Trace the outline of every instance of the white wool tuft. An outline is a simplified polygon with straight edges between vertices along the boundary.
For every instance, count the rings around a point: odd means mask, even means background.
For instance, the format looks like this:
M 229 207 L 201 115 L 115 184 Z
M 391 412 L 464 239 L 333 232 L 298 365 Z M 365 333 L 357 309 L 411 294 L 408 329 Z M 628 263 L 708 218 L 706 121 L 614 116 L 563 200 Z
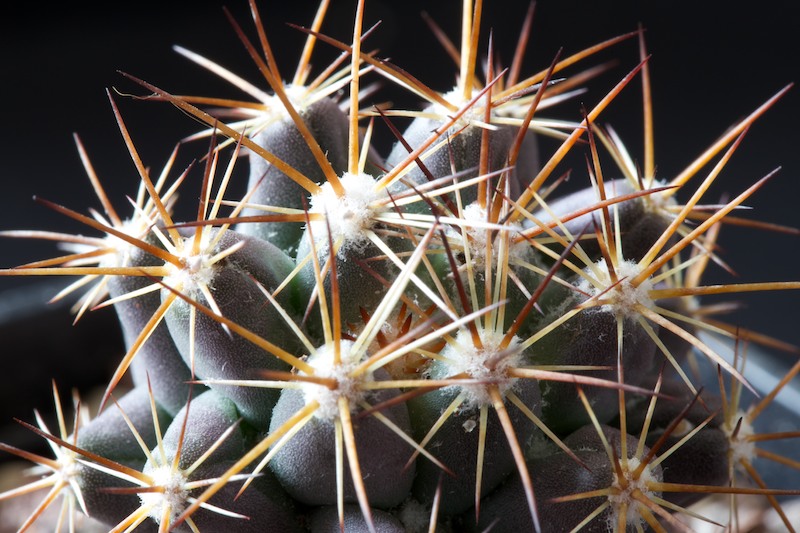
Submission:
M 374 224 L 375 210 L 381 207 L 376 203 L 386 197 L 385 191 L 376 189 L 376 179 L 368 174 L 352 174 L 346 171 L 340 179 L 345 192 L 339 197 L 330 183 L 323 184 L 318 194 L 313 195 L 310 200 L 310 212 L 326 215 L 324 220 L 311 221 L 310 226 L 317 250 L 326 249 L 328 245 L 328 228 L 333 242 L 341 242 L 340 252 L 349 247 L 362 247 L 369 241 L 365 231 L 371 229 Z

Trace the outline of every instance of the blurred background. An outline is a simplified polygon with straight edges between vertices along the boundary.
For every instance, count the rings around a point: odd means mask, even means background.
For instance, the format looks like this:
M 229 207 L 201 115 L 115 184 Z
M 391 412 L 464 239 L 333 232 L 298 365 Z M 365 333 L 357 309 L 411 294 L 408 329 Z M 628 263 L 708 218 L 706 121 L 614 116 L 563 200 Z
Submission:
M 243 97 L 237 90 L 171 50 L 175 43 L 207 56 L 262 87 L 264 83 L 222 11 L 224 4 L 252 39 L 256 39 L 246 0 L 228 1 L 222 4 L 181 1 L 153 3 L 68 3 L 53 7 L 21 2 L 5 9 L 0 25 L 0 112 L 2 117 L 0 229 L 41 229 L 93 233 L 32 200 L 34 194 L 87 214 L 88 207 L 100 208 L 78 157 L 72 135 L 79 134 L 114 205 L 126 211 L 126 196 L 135 194 L 139 179 L 116 125 L 105 90 L 111 90 L 145 164 L 159 170 L 179 139 L 198 130 L 197 122 L 165 103 L 137 101 L 126 95 L 148 92 L 117 73 L 122 70 L 176 94 Z M 657 174 L 666 180 L 680 172 L 724 131 L 791 82 L 800 81 L 796 19 L 788 14 L 789 1 L 765 1 L 741 10 L 726 2 L 666 2 L 543 0 L 537 3 L 523 74 L 545 69 L 561 46 L 566 56 L 606 39 L 645 27 L 653 87 Z M 56 290 L 43 278 L 0 278 L 0 355 L 5 365 L 0 381 L 4 401 L 0 408 L 0 441 L 18 443 L 24 432 L 10 418 L 32 419 L 32 408 L 51 412 L 50 378 L 56 379 L 64 394 L 72 386 L 86 391 L 105 383 L 123 353 L 111 310 L 93 312 L 73 327 L 65 307 L 43 305 Z M 734 196 L 778 166 L 782 170 L 746 204 L 753 209 L 742 216 L 800 228 L 800 96 L 795 86 L 751 128 L 741 147 L 706 198 L 708 202 Z M 457 43 L 460 36 L 460 1 L 367 1 L 366 26 L 382 21 L 365 45 L 441 92 L 452 87 L 457 69 L 427 27 L 420 13 L 425 9 Z M 800 280 L 800 237 L 731 226 L 721 231 L 721 253 L 737 275 L 711 267 L 705 282 Z M 743 304 L 727 320 L 800 346 L 798 293 L 794 292 L 726 296 Z M 283 22 L 310 25 L 317 2 L 273 2 L 258 3 L 274 50 L 286 78 L 292 74 L 305 37 Z M 548 110 L 548 116 L 577 120 L 638 62 L 637 42 L 633 38 L 582 63 L 584 67 L 615 60 L 604 74 L 588 82 L 586 94 Z M 501 61 L 509 65 L 528 2 L 485 2 L 483 53 L 490 28 Z M 642 160 L 641 85 L 637 79 L 601 116 L 600 123 L 613 125 L 635 158 Z M 4 239 L 0 262 L 3 268 L 51 256 L 52 244 Z M 336 0 L 322 31 L 346 42 L 350 39 L 355 2 Z M 416 98 L 387 84 L 375 97 L 376 102 L 390 101 L 399 107 L 417 105 Z M 573 187 L 586 184 L 584 151 L 577 149 L 574 159 Z M 205 149 L 203 141 L 183 147 L 176 172 Z M 188 207 L 200 185 L 199 171 L 182 189 Z M 315 65 L 324 65 L 336 52 L 320 44 Z M 391 137 L 383 130 L 376 141 L 384 154 Z M 777 354 L 778 360 L 793 361 L 796 355 Z

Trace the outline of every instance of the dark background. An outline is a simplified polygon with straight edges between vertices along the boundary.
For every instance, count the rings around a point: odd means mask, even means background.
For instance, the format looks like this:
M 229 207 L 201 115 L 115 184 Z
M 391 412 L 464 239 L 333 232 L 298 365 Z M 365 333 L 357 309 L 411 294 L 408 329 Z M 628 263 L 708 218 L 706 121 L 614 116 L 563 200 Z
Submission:
M 78 132 L 115 205 L 125 212 L 125 194 L 134 194 L 139 180 L 117 129 L 105 91 L 140 94 L 146 92 L 116 72 L 121 69 L 174 93 L 241 96 L 237 91 L 171 50 L 177 43 L 215 60 L 262 86 L 257 72 L 218 5 L 182 1 L 154 3 L 82 3 L 54 8 L 37 5 L 6 7 L 0 23 L 0 110 L 3 126 L 0 145 L 2 200 L 0 229 L 30 228 L 87 231 L 76 223 L 31 201 L 34 193 L 85 213 L 88 206 L 99 208 L 79 160 L 71 134 Z M 528 73 L 545 69 L 560 46 L 567 54 L 644 25 L 649 50 L 654 94 L 658 175 L 668 179 L 686 166 L 730 126 L 789 83 L 800 81 L 796 20 L 789 12 L 789 1 L 763 1 L 734 9 L 729 2 L 604 2 L 545 0 L 538 2 L 526 65 Z M 64 391 L 73 385 L 84 390 L 105 382 L 121 356 L 113 315 L 106 310 L 90 315 L 73 328 L 65 311 L 51 308 L 50 316 L 40 312 L 51 288 L 16 299 L 21 286 L 32 290 L 43 281 L 36 278 L 0 278 L 0 300 L 6 307 L 0 349 L 4 367 L 0 383 L 4 405 L 0 411 L 1 441 L 19 439 L 19 427 L 10 436 L 5 425 L 13 415 L 30 421 L 33 406 L 51 412 L 49 377 L 55 377 Z M 800 228 L 797 204 L 800 193 L 800 87 L 795 87 L 757 122 L 707 198 L 714 202 L 726 193 L 732 196 L 780 165 L 783 170 L 747 204 L 754 209 L 745 216 Z M 369 0 L 366 9 L 367 25 L 383 20 L 367 44 L 440 91 L 452 86 L 456 70 L 419 16 L 424 6 L 456 42 L 459 37 L 460 1 L 401 2 Z M 711 267 L 706 282 L 797 280 L 800 238 L 730 227 L 722 233 L 722 253 L 739 277 Z M 176 142 L 198 126 L 189 118 L 167 104 L 135 101 L 119 94 L 115 97 L 145 164 L 159 170 Z M 798 292 L 733 297 L 746 305 L 729 319 L 800 346 Z M 310 25 L 317 3 L 300 0 L 292 2 L 260 2 L 260 10 L 285 76 L 291 75 L 304 38 L 282 22 Z M 582 104 L 591 107 L 639 60 L 635 39 L 582 64 L 591 65 L 618 57 L 618 63 L 604 75 L 590 82 L 587 94 L 548 111 L 548 116 L 578 120 Z M 635 158 L 642 154 L 640 88 L 638 80 L 600 118 L 619 131 Z M 508 64 L 528 3 L 487 1 L 484 29 L 494 28 L 497 49 Z M 52 255 L 52 245 L 10 240 L 3 241 L 0 268 Z M 336 1 L 322 30 L 344 41 L 350 40 L 353 1 Z M 254 33 L 245 0 L 225 4 L 253 38 Z M 405 93 L 389 88 L 377 98 L 408 106 L 417 102 Z M 203 150 L 204 144 L 191 144 L 183 153 L 178 168 Z M 585 181 L 582 151 L 578 150 L 574 183 Z M 191 206 L 191 193 L 199 189 L 199 174 L 182 189 Z M 324 44 L 319 57 L 331 57 Z

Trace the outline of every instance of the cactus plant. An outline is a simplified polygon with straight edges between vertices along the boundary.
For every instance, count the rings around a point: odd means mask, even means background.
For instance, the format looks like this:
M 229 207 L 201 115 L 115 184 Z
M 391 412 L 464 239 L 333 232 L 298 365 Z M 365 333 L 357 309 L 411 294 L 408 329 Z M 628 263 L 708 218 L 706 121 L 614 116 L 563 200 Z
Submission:
M 744 360 L 751 343 L 789 349 L 776 340 L 714 318 L 718 294 L 797 290 L 800 280 L 704 285 L 707 266 L 725 261 L 715 245 L 720 226 L 749 223 L 732 215 L 777 174 L 773 171 L 722 203 L 707 199 L 708 189 L 728 171 L 751 127 L 785 95 L 788 85 L 748 112 L 684 170 L 663 180 L 656 172 L 647 45 L 641 28 L 578 51 L 560 52 L 542 69 L 525 74 L 520 67 L 533 16 L 533 5 L 520 25 L 520 44 L 510 65 L 503 64 L 491 34 L 481 32 L 482 1 L 463 0 L 459 45 L 432 21 L 431 26 L 454 60 L 454 87 L 432 88 L 414 74 L 415 65 L 396 65 L 369 47 L 368 2 L 359 1 L 344 37 L 323 27 L 330 2 L 321 1 L 308 27 L 294 27 L 306 44 L 291 81 L 276 59 L 258 4 L 251 2 L 252 27 L 230 16 L 232 28 L 264 79 L 260 88 L 207 57 L 179 46 L 176 52 L 240 89 L 255 101 L 179 93 L 128 72 L 121 75 L 150 107 L 165 102 L 202 124 L 175 152 L 157 173 L 145 161 L 114 93 L 108 92 L 111 109 L 141 184 L 127 216 L 109 198 L 81 140 L 75 140 L 101 207 L 86 214 L 44 199 L 39 202 L 96 232 L 93 237 L 26 228 L 2 230 L 2 237 L 56 240 L 65 250 L 61 256 L 0 270 L 2 276 L 77 276 L 59 297 L 84 290 L 73 309 L 83 322 L 99 307 L 113 307 L 126 343 L 92 418 L 77 400 L 72 427 L 53 386 L 59 428 L 53 432 L 37 412 L 36 424 L 20 423 L 50 444 L 54 458 L 0 443 L 0 449 L 35 463 L 49 475 L 0 494 L 1 501 L 48 486 L 51 490 L 17 527 L 26 531 L 60 497 L 63 503 L 55 529 L 75 530 L 86 516 L 110 531 L 222 531 L 230 526 L 257 531 L 607 531 L 686 529 L 708 493 L 730 497 L 730 526 L 736 525 L 737 496 L 760 496 L 794 530 L 780 498 L 800 494 L 800 486 L 772 486 L 756 471 L 756 457 L 798 467 L 797 459 L 760 449 L 758 442 L 797 438 L 797 429 L 759 433 L 752 424 L 800 371 L 800 363 L 760 399 Z M 591 62 L 597 53 L 632 46 L 639 59 L 576 116 L 557 118 L 552 108 L 580 94 L 601 68 Z M 639 86 L 643 95 L 645 153 L 638 158 L 602 119 L 604 111 Z M 402 108 L 377 100 L 384 83 L 423 99 L 418 109 Z M 571 171 L 587 178 L 580 188 L 564 193 L 563 166 L 578 151 L 585 165 Z M 310 65 L 311 54 L 323 46 L 335 52 L 331 66 Z M 174 169 L 176 153 L 194 150 L 197 161 L 184 170 Z M 178 196 L 198 199 L 187 218 L 177 217 Z M 738 340 L 731 354 L 708 341 L 715 336 Z M 384 153 L 372 142 L 382 130 L 394 140 Z

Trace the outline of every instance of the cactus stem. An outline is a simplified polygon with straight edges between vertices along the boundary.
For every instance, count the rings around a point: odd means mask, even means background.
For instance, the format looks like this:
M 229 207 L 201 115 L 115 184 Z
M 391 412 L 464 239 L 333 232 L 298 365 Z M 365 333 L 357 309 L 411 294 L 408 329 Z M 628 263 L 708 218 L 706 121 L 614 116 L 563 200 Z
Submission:
M 671 187 L 659 187 L 654 189 L 640 190 L 626 194 L 613 197 L 601 202 L 597 202 L 583 208 L 562 215 L 549 222 L 545 222 L 538 219 L 518 202 L 509 199 L 514 208 L 515 212 L 534 223 L 532 227 L 524 231 L 520 236 L 516 237 L 515 242 L 524 239 L 531 239 L 545 233 L 567 245 L 562 236 L 553 233 L 553 229 L 582 216 L 603 208 L 659 193 Z M 544 209 L 548 211 L 548 205 L 544 198 L 537 194 L 533 194 L 533 200 Z
M 175 295 L 169 295 L 161 304 L 148 321 L 119 364 L 108 384 L 104 393 L 98 411 L 102 411 L 111 395 L 127 371 L 136 355 L 142 346 L 161 322 L 167 311 L 175 300 Z
M 302 109 L 303 99 L 296 103 L 289 97 L 303 93 L 302 89 L 293 87 L 284 88 L 280 75 L 276 72 L 277 67 L 273 59 L 265 69 L 262 65 L 261 71 L 273 91 L 274 97 L 267 96 L 269 102 L 274 102 L 276 97 L 281 104 L 273 103 L 273 120 L 279 119 L 281 115 L 288 114 L 311 151 L 314 158 L 322 170 L 326 178 L 338 195 L 345 194 L 335 170 L 299 113 Z M 256 62 L 260 64 L 260 60 L 252 45 L 244 34 L 240 27 L 231 19 L 232 23 L 238 34 Z M 271 54 L 267 39 L 264 35 L 262 41 L 267 57 L 271 59 Z M 263 35 L 263 25 L 257 23 L 259 33 Z M 359 70 L 357 62 L 353 67 L 356 77 Z M 357 104 L 358 98 L 357 93 L 350 98 Z M 255 14 L 255 5 L 251 4 Z
M 139 486 L 127 488 L 108 488 L 103 490 L 113 494 L 138 494 L 142 504 L 112 530 L 121 531 L 150 517 L 159 525 L 159 532 L 169 532 L 174 521 L 194 499 L 191 495 L 191 491 L 211 484 L 213 479 L 191 479 L 192 475 L 236 428 L 238 423 L 231 425 L 202 453 L 186 468 L 180 466 L 191 400 L 187 400 L 187 406 L 176 448 L 172 457 L 166 451 L 163 441 L 163 434 L 158 423 L 157 409 L 151 388 L 150 393 L 151 407 L 157 442 L 155 450 L 151 451 L 130 419 L 119 405 L 120 412 L 148 460 L 147 465 L 141 475 L 137 475 L 134 482 Z M 207 510 L 230 517 L 247 518 L 244 516 L 204 502 L 201 507 Z M 231 476 L 230 481 L 250 479 L 249 475 Z M 187 517 L 187 523 L 196 528 L 192 519 Z M 114 469 L 109 472 L 114 476 Z
M 345 449 L 349 465 L 359 504 L 363 515 L 367 523 L 370 533 L 375 533 L 375 527 L 370 506 L 369 501 L 361 472 L 356 445 L 356 439 L 350 411 L 352 407 L 350 398 L 343 395 L 338 398 L 339 412 L 339 416 L 336 421 L 338 431 L 341 431 L 344 438 Z M 343 497 L 343 490 L 338 491 L 340 502 Z M 340 510 L 340 521 L 343 517 Z M 338 454 L 341 455 L 340 449 Z
M 247 339 L 290 365 L 295 367 L 301 370 L 313 373 L 312 367 L 299 358 L 294 356 L 272 343 L 249 330 L 241 326 L 234 321 L 226 318 L 218 313 L 183 294 L 176 289 L 165 285 L 162 282 L 162 286 L 169 291 L 176 297 L 185 301 L 203 313 L 217 321 L 221 324 L 228 327 L 233 332 Z
M 588 466 L 576 455 L 574 451 L 569 448 L 534 412 L 511 390 L 506 396 L 509 400 L 513 404 L 530 420 L 555 444 L 574 461 L 589 470 Z
M 0 493 L 0 502 L 41 489 L 44 496 L 23 520 L 22 531 L 45 519 L 61 496 L 57 530 L 90 513 L 116 533 L 148 526 L 158 532 L 224 530 L 227 522 L 244 529 L 396 531 L 529 530 L 690 531 L 691 518 L 729 529 L 739 525 L 739 496 L 754 496 L 792 532 L 797 528 L 779 496 L 800 496 L 800 488 L 783 489 L 755 469 L 761 460 L 800 473 L 800 460 L 771 449 L 775 441 L 800 438 L 799 429 L 761 430 L 800 372 L 800 361 L 765 388 L 737 343 L 752 341 L 797 354 L 800 348 L 712 318 L 738 306 L 704 302 L 723 295 L 800 289 L 800 280 L 706 284 L 702 278 L 713 264 L 735 276 L 717 242 L 723 223 L 799 236 L 800 229 L 733 216 L 778 172 L 776 168 L 731 199 L 707 200 L 751 129 L 793 86 L 784 85 L 671 177 L 656 177 L 654 104 L 644 26 L 566 55 L 560 47 L 543 71 L 522 73 L 536 5 L 529 1 L 509 66 L 503 62 L 495 29 L 482 39 L 485 0 L 462 0 L 457 41 L 424 12 L 423 19 L 456 67 L 442 93 L 364 46 L 382 23 L 367 24 L 367 0 L 357 0 L 345 43 L 322 32 L 332 1 L 317 0 L 309 29 L 290 24 L 306 43 L 291 73 L 279 64 L 285 43 L 272 42 L 255 0 L 246 0 L 251 24 L 241 25 L 226 7 L 223 14 L 261 78 L 256 83 L 209 57 L 177 45 L 172 50 L 244 97 L 174 94 L 127 73 L 119 73 L 147 94 L 133 99 L 166 102 L 201 125 L 175 145 L 159 175 L 152 174 L 110 90 L 105 93 L 139 182 L 129 219 L 115 206 L 77 134 L 73 139 L 97 203 L 86 215 L 39 197 L 34 201 L 89 228 L 97 238 L 36 229 L 0 231 L 0 237 L 41 239 L 62 247 L 54 257 L 0 270 L 0 276 L 76 276 L 52 300 L 83 291 L 73 310 L 76 321 L 89 311 L 113 306 L 124 332 L 125 352 L 102 392 L 98 417 L 90 422 L 75 394 L 74 418 L 69 425 L 53 382 L 57 427 L 53 432 L 37 410 L 33 424 L 16 420 L 53 449 L 50 458 L 0 442 L 0 451 L 31 462 L 41 478 Z M 613 61 L 586 67 L 578 64 L 636 36 L 634 62 L 573 119 L 542 117 L 549 109 L 590 91 L 584 82 L 612 69 Z M 177 194 L 196 162 L 172 179 L 179 145 L 207 138 L 194 221 L 176 222 Z M 600 122 L 641 75 L 641 154 L 632 153 L 614 129 Z M 395 96 L 374 104 L 372 74 L 421 100 L 422 107 L 390 109 Z M 562 170 L 580 146 L 586 148 L 584 189 L 557 199 L 573 170 Z M 712 494 L 725 496 L 728 516 L 715 523 L 693 504 Z M 246 193 L 236 201 L 225 198 L 237 178 L 242 155 L 250 166 Z M 387 159 L 378 158 L 376 115 L 395 137 Z M 331 46 L 333 59 L 312 69 L 319 47 Z M 129 373 L 137 387 L 118 402 L 118 388 Z M 709 396 L 701 362 L 718 372 Z M 678 190 L 706 171 L 681 204 Z M 556 140 L 540 162 L 538 137 Z M 714 341 L 736 339 L 732 357 Z M 606 156 L 616 168 L 602 168 Z
M 204 503 L 221 489 L 244 469 L 267 450 L 287 432 L 295 427 L 304 425 L 313 415 L 314 411 L 318 408 L 318 404 L 311 404 L 306 406 L 291 417 L 279 428 L 272 432 L 238 460 L 231 468 L 218 478 L 179 515 L 173 522 L 172 526 L 176 527 L 187 519 Z M 254 470 L 253 475 L 257 475 L 258 470 Z
M 439 417 L 426 434 L 420 441 L 419 446 L 410 457 L 406 464 L 406 468 L 410 467 L 420 453 L 434 437 L 438 431 L 447 420 L 451 416 L 456 412 L 466 399 L 466 392 L 463 391 L 458 393 L 456 396 L 441 413 Z
M 498 386 L 494 385 L 489 387 L 489 391 L 494 409 L 497 414 L 500 421 L 508 443 L 512 451 L 517 469 L 522 481 L 526 496 L 528 507 L 534 526 L 536 533 L 541 532 L 541 526 L 539 520 L 533 484 L 530 474 L 528 470 L 523 451 L 516 433 L 511 419 L 508 414 L 505 404 L 505 400 L 506 394 L 502 394 Z M 476 521 L 479 507 L 480 492 L 476 486 Z
M 624 531 L 630 526 L 640 528 L 645 521 L 658 530 L 655 517 L 650 516 L 648 509 L 654 511 L 668 522 L 676 526 L 681 524 L 675 517 L 663 511 L 659 493 L 665 484 L 661 482 L 661 477 L 658 460 L 654 460 L 656 450 L 676 426 L 675 422 L 646 454 L 642 446 L 638 446 L 630 458 L 627 444 L 622 444 L 628 437 L 626 432 L 621 428 L 621 449 L 617 451 L 617 446 L 608 439 L 599 422 L 582 388 L 578 386 L 578 394 L 597 433 L 600 442 L 607 455 L 610 467 L 613 471 L 612 483 L 607 487 L 576 494 L 572 494 L 553 498 L 552 502 L 564 502 L 581 500 L 589 498 L 602 497 L 604 501 L 574 529 L 579 530 L 610 509 L 611 513 L 607 518 L 608 524 L 616 531 Z M 675 419 L 681 420 L 686 410 Z M 658 386 L 653 392 L 657 394 Z

